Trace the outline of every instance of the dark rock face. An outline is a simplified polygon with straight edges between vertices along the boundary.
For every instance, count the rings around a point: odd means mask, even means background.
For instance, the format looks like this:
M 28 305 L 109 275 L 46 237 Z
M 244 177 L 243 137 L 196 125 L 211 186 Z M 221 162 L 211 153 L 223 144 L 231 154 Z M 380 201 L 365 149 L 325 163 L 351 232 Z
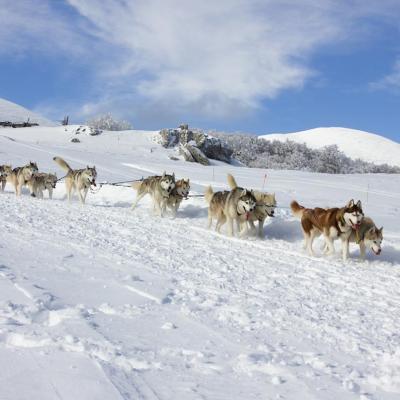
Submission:
M 166 148 L 174 147 L 179 145 L 179 151 L 184 157 L 186 161 L 194 162 L 198 162 L 204 165 L 209 165 L 209 158 L 230 163 L 233 150 L 230 148 L 218 138 L 212 137 L 200 130 L 190 130 L 187 124 L 182 124 L 178 129 L 162 129 L 159 134 L 159 143 Z

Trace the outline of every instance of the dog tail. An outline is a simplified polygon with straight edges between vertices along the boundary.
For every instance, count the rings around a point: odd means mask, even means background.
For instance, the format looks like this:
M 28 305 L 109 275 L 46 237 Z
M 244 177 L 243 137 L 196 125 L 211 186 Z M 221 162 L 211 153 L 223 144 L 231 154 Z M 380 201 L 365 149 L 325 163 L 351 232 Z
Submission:
M 208 186 L 205 192 L 205 200 L 206 200 L 209 205 L 211 201 L 214 194 L 213 190 L 211 186 L 212 185 Z
M 233 189 L 234 189 L 238 187 L 237 183 L 234 177 L 230 174 L 227 175 L 228 184 L 232 190 Z
M 54 157 L 53 159 L 61 168 L 67 172 L 68 172 L 72 170 L 71 168 L 66 161 L 59 157 Z
M 302 218 L 305 209 L 306 208 L 302 206 L 295 200 L 290 203 L 290 207 L 294 216 L 298 218 Z
M 132 183 L 131 187 L 136 190 L 139 190 L 142 184 L 142 181 L 136 181 Z

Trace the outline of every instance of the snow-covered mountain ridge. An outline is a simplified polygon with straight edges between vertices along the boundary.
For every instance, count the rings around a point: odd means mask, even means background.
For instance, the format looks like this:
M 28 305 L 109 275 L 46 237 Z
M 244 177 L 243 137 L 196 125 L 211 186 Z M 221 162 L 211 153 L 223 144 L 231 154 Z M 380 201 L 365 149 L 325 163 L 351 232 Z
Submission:
M 300 143 L 304 143 L 311 148 L 318 149 L 328 145 L 337 145 L 339 149 L 352 159 L 359 159 L 377 164 L 385 164 L 396 166 L 400 166 L 400 144 L 382 136 L 364 131 L 337 127 L 328 127 L 326 128 L 317 128 L 299 132 L 280 134 L 271 134 L 258 136 L 267 140 L 277 140 L 281 141 L 290 140 Z
M 28 109 L 10 101 L 0 98 L 0 121 L 7 121 L 16 123 L 20 123 L 27 122 L 28 120 L 32 123 L 37 123 L 42 126 L 55 126 L 56 124 L 48 119 Z

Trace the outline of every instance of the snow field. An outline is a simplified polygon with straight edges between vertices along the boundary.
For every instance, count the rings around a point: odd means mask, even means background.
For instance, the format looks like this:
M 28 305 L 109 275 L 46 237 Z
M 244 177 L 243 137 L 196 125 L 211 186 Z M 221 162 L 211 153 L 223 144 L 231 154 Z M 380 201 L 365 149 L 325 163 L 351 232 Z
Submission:
M 40 169 L 60 172 L 50 158 L 61 155 L 74 167 L 96 164 L 100 181 L 124 180 L 174 170 L 178 177 L 190 177 L 194 193 L 201 193 L 210 182 L 215 189 L 226 188 L 226 173 L 231 171 L 241 185 L 260 189 L 265 172 L 267 176 L 266 190 L 276 192 L 279 206 L 276 218 L 266 223 L 266 240 L 229 238 L 206 229 L 207 208 L 203 199 L 194 197 L 184 203 L 176 219 L 155 217 L 150 211 L 149 199 L 143 200 L 134 212 L 130 208 L 135 193 L 129 188 L 104 186 L 96 195 L 88 194 L 88 204 L 66 203 L 64 185 L 57 186 L 53 201 L 33 199 L 26 194 L 17 199 L 9 187 L 0 197 L 2 216 L 2 234 L 0 238 L 0 358 L 7 382 L 0 390 L 0 399 L 42 398 L 92 399 L 396 399 L 400 391 L 399 335 L 400 319 L 400 253 L 398 176 L 333 176 L 286 171 L 267 171 L 232 167 L 218 162 L 208 168 L 167 159 L 172 150 L 161 149 L 153 143 L 151 133 L 130 132 L 82 138 L 82 144 L 67 143 L 68 133 L 59 128 L 35 129 L 19 133 L 4 129 L 0 134 L 0 156 L 2 162 L 23 163 L 30 159 L 37 161 Z M 344 265 L 339 254 L 331 258 L 310 257 L 303 252 L 300 226 L 286 208 L 293 197 L 307 205 L 338 205 L 352 197 L 362 200 L 367 214 L 384 227 L 383 253 L 379 258 L 368 253 L 367 262 L 359 262 L 357 246 L 351 246 L 352 259 Z

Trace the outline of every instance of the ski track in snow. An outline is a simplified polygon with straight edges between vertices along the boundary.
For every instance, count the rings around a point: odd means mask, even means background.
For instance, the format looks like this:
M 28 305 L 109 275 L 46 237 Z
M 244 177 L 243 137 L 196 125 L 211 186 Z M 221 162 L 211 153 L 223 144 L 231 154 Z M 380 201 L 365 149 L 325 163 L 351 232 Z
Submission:
M 89 194 L 89 204 L 82 206 L 75 201 L 69 204 L 64 200 L 64 187 L 59 185 L 53 201 L 32 199 L 26 194 L 17 199 L 10 191 L 0 195 L 2 214 L 2 235 L 0 241 L 0 350 L 3 360 L 15 360 L 10 369 L 7 388 L 0 389 L 0 399 L 26 398 L 24 393 L 41 399 L 245 399 L 397 399 L 400 392 L 400 271 L 398 233 L 389 229 L 381 259 L 368 255 L 368 262 L 359 262 L 354 246 L 351 260 L 344 265 L 338 254 L 330 258 L 310 257 L 301 250 L 302 238 L 299 226 L 286 209 L 278 209 L 277 217 L 266 225 L 266 240 L 229 238 L 206 229 L 206 206 L 203 199 L 194 198 L 184 203 L 176 219 L 156 217 L 149 212 L 149 200 L 143 200 L 134 212 L 129 208 L 134 195 L 130 189 L 105 187 L 96 195 Z M 129 172 L 155 171 L 162 162 L 121 162 L 128 171 L 106 162 L 95 163 L 110 176 L 129 177 Z M 54 149 L 16 142 L 16 148 L 28 148 L 54 156 Z M 308 182 L 316 187 L 324 182 L 315 175 L 315 179 L 303 177 L 296 181 L 299 186 Z M 374 195 L 398 200 L 398 193 L 380 189 Z M 69 157 L 70 149 L 65 149 L 65 158 L 73 162 L 84 162 L 84 153 Z M 283 177 L 273 177 L 270 182 L 290 186 Z M 202 174 L 193 176 L 199 185 L 208 180 Z M 327 183 L 326 187 L 341 188 L 336 181 Z M 40 389 L 39 396 L 34 396 L 34 382 Z

